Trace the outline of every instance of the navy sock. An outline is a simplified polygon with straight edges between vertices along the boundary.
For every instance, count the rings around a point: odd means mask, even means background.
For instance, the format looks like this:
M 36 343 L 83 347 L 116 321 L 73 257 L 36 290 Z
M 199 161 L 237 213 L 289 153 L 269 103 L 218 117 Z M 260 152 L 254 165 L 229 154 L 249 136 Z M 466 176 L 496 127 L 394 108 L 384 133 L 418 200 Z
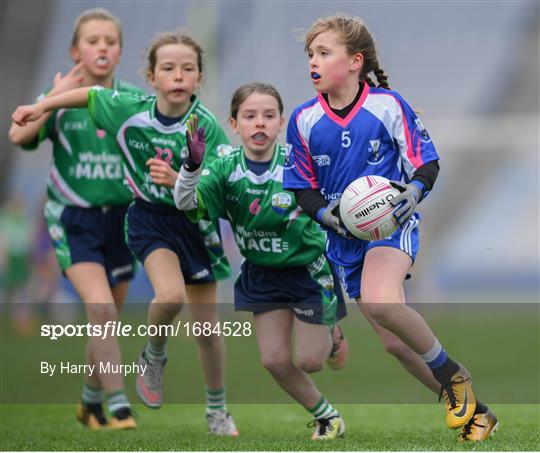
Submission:
M 444 386 L 450 384 L 452 376 L 459 370 L 459 364 L 454 361 L 448 357 L 447 357 L 441 366 L 431 369 L 432 372 L 436 380 Z
M 421 357 L 431 370 L 436 380 L 444 386 L 450 384 L 452 376 L 459 370 L 459 364 L 451 359 L 438 341 L 436 341 L 433 347 L 426 353 L 419 356 Z

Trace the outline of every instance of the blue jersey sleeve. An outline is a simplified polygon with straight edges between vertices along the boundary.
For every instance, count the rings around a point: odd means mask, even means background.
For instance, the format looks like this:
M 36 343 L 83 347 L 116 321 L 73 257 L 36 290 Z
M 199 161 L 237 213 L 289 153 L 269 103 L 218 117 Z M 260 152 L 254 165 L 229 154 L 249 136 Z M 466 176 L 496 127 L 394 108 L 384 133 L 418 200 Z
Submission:
M 395 97 L 401 108 L 401 114 L 395 119 L 393 133 L 395 141 L 398 145 L 405 171 L 410 180 L 417 169 L 426 163 L 440 159 L 431 138 L 423 124 L 414 111 L 401 96 L 396 93 Z
M 283 178 L 283 185 L 285 189 L 318 189 L 319 187 L 314 170 L 313 161 L 309 149 L 307 138 L 302 136 L 298 123 L 298 113 L 296 109 L 291 116 L 288 124 L 286 142 L 287 140 L 287 147 Z

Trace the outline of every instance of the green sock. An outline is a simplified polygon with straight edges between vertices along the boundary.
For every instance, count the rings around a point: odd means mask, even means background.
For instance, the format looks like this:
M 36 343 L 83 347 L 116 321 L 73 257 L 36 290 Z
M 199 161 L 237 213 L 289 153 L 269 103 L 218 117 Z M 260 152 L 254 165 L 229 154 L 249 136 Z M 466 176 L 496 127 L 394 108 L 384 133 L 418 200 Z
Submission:
M 325 419 L 338 416 L 339 414 L 333 406 L 322 396 L 320 400 L 314 407 L 310 408 L 306 408 L 314 417 L 316 420 Z
M 81 400 L 83 404 L 101 404 L 103 401 L 103 393 L 102 389 L 91 387 L 88 383 L 84 383 L 82 391 Z
M 206 388 L 206 413 L 208 414 L 219 411 L 226 410 L 226 396 L 225 387 L 219 389 L 212 389 Z
M 119 390 L 121 391 L 114 392 L 110 394 L 107 394 L 108 404 L 108 409 L 111 414 L 113 414 L 120 409 L 125 408 L 130 408 L 131 406 L 123 390 Z
M 154 360 L 164 360 L 166 357 L 166 342 L 156 345 L 152 344 L 149 340 L 145 348 L 145 355 L 147 359 Z

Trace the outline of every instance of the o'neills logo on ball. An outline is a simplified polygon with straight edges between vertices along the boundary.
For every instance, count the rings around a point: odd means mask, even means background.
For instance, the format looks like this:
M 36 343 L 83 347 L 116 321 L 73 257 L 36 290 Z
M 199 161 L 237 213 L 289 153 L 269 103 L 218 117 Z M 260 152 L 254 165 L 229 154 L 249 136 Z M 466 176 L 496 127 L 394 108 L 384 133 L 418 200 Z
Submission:
M 378 209 L 387 205 L 394 196 L 393 194 L 389 193 L 384 197 L 358 212 L 354 215 L 356 219 L 369 215 L 370 212 L 376 209 Z

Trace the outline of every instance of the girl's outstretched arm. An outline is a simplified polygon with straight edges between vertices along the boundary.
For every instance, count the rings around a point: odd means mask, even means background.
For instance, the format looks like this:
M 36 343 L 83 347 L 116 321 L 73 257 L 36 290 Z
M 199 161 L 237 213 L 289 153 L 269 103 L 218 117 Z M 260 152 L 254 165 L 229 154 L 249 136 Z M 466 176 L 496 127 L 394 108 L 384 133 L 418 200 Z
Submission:
M 42 115 L 40 119 L 22 126 L 12 123 L 9 133 L 9 137 L 11 142 L 16 145 L 21 146 L 31 143 L 37 136 L 41 128 L 46 122 L 50 115 L 50 112 Z M 53 97 L 73 89 L 80 88 L 84 80 L 81 71 L 83 64 L 82 62 L 75 66 L 63 76 L 61 73 L 57 73 L 53 81 L 53 88 L 47 93 L 45 97 Z
M 202 170 L 201 167 L 193 171 L 189 171 L 182 165 L 175 184 L 174 191 L 174 199 L 176 206 L 179 210 L 186 211 L 192 210 L 198 208 L 197 197 L 197 192 L 196 188 L 200 178 Z
M 19 106 L 12 115 L 13 122 L 19 126 L 24 127 L 29 122 L 38 120 L 46 113 L 61 108 L 67 108 L 86 107 L 88 102 L 88 94 L 91 88 L 92 87 L 82 87 L 54 96 L 46 97 L 35 104 Z

